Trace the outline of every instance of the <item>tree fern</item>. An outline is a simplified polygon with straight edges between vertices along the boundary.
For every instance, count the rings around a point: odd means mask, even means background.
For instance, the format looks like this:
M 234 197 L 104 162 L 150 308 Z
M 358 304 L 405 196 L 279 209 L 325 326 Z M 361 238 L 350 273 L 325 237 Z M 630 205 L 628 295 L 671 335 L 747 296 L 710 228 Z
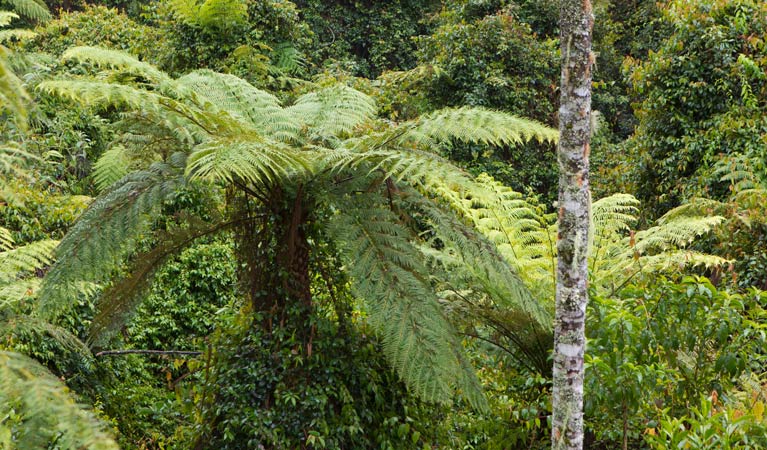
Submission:
M 309 288 L 292 289 L 306 277 L 299 266 L 310 258 L 299 253 L 329 239 L 342 251 L 355 293 L 364 301 L 371 322 L 382 336 L 387 357 L 410 389 L 429 400 L 447 401 L 457 388 L 474 407 L 484 408 L 484 400 L 451 325 L 445 318 L 435 290 L 443 273 L 426 265 L 425 246 L 435 241 L 419 233 L 428 230 L 466 267 L 466 282 L 494 302 L 540 324 L 548 323 L 546 307 L 534 302 L 523 276 L 501 251 L 496 238 L 483 238 L 471 227 L 488 218 L 477 212 L 479 198 L 486 206 L 503 197 L 438 155 L 439 146 L 458 140 L 509 146 L 528 139 L 553 140 L 557 135 L 542 125 L 499 112 L 466 108 L 436 112 L 421 119 L 397 124 L 376 119 L 376 105 L 369 96 L 341 84 L 325 87 L 298 97 L 292 105 L 284 106 L 276 98 L 232 76 L 201 70 L 174 80 L 158 74 L 128 55 L 105 53 L 92 49 L 73 49 L 66 56 L 104 71 L 89 79 L 42 82 L 41 90 L 97 107 L 117 107 L 123 114 L 119 129 L 123 131 L 97 172 L 102 188 L 117 178 L 114 168 L 123 156 L 137 169 L 102 194 L 63 241 L 41 292 L 41 307 L 51 318 L 67 307 L 67 286 L 81 282 L 104 284 L 93 337 L 118 326 L 166 253 L 177 250 L 175 246 L 163 247 L 162 241 L 174 239 L 154 232 L 148 253 L 138 253 L 137 238 L 146 236 L 164 201 L 183 185 L 227 190 L 226 204 L 207 204 L 212 210 L 225 209 L 242 234 L 240 249 L 249 283 L 266 283 L 248 288 L 253 304 L 268 303 L 261 312 L 266 330 L 275 324 L 270 315 L 278 307 L 282 295 L 304 294 Z M 315 220 L 329 217 L 325 233 L 310 234 Z M 175 150 L 175 158 L 154 141 L 162 141 Z M 118 268 L 128 272 L 122 279 L 111 280 Z M 523 225 L 518 235 L 523 236 L 533 226 Z M 520 220 L 536 221 L 520 213 Z M 512 205 L 506 205 L 511 221 Z M 272 260 L 278 267 L 266 266 Z
M 220 32 L 233 25 L 243 25 L 247 20 L 247 3 L 241 0 L 206 0 L 199 4 L 196 0 L 172 0 L 170 3 L 172 9 L 180 20 L 188 25 L 199 27 L 209 32 Z

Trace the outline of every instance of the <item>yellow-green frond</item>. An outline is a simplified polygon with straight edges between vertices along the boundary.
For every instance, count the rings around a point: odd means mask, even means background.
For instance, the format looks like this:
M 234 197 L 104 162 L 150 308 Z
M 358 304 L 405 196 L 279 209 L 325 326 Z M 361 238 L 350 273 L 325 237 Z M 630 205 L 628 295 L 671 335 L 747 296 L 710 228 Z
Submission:
M 12 12 L 8 11 L 0 11 L 0 28 L 3 27 L 7 26 L 15 19 L 19 18 L 20 17 L 16 14 Z
M 24 17 L 42 22 L 47 21 L 51 19 L 51 15 L 44 1 L 40 0 L 6 0 L 12 7 L 13 11 Z
M 4 251 L 0 255 L 0 279 L 8 280 L 16 277 L 21 272 L 30 272 L 48 265 L 53 261 L 53 254 L 58 242 L 54 240 L 42 240 Z
M 551 329 L 551 317 L 544 304 L 533 296 L 523 280 L 507 260 L 503 258 L 492 243 L 473 228 L 462 223 L 453 215 L 445 213 L 440 209 L 421 201 L 419 208 L 429 219 L 429 224 L 432 228 L 444 251 L 452 253 L 456 261 L 450 268 L 451 272 L 466 273 L 469 279 L 469 288 L 478 288 L 490 297 L 495 305 L 503 308 L 516 310 L 524 313 L 544 329 Z
M 0 44 L 6 43 L 12 41 L 21 41 L 28 40 L 33 38 L 38 34 L 33 31 L 25 29 L 9 29 L 7 30 L 0 30 Z
M 71 48 L 65 51 L 62 56 L 63 61 L 87 62 L 101 68 L 117 70 L 127 73 L 134 76 L 140 76 L 145 78 L 149 81 L 156 84 L 170 81 L 170 77 L 152 65 L 141 61 L 135 57 L 125 52 L 95 47 L 83 46 Z
M 473 142 L 496 146 L 509 145 L 517 145 L 535 139 L 541 142 L 556 142 L 558 138 L 558 131 L 534 121 L 517 117 L 507 113 L 475 107 L 463 107 L 439 110 L 411 122 L 407 122 L 402 125 L 406 130 L 398 141 L 404 145 L 411 143 L 420 146 L 431 147 L 440 142 L 448 142 L 453 139 L 465 142 Z
M 201 4 L 194 0 L 171 0 L 170 5 L 176 15 L 180 20 L 189 25 L 198 26 L 207 31 L 225 31 L 227 27 L 235 26 L 246 22 L 248 13 L 247 8 L 247 3 L 242 0 L 206 0 Z
M 356 127 L 368 121 L 374 117 L 377 111 L 375 100 L 363 93 L 344 85 L 335 85 L 300 96 L 293 105 L 286 109 L 292 115 L 308 130 L 310 139 L 320 141 L 352 133 Z
M 306 153 L 280 143 L 251 136 L 250 137 L 214 139 L 198 146 L 188 159 L 187 174 L 193 179 L 206 179 L 212 181 L 231 181 L 237 179 L 259 184 L 272 183 L 277 179 L 307 172 L 310 167 Z
M 97 107 L 103 107 L 112 106 L 146 110 L 157 110 L 163 97 L 157 94 L 135 87 L 98 81 L 52 80 L 40 83 L 37 88 L 49 94 L 69 99 L 84 104 Z
M 0 424 L 0 448 L 9 449 L 27 449 L 50 448 L 97 450 L 119 450 L 118 445 L 92 413 L 76 402 L 67 387 L 43 367 L 31 359 L 16 353 L 0 351 L 0 417 L 4 417 Z
M 14 243 L 14 238 L 13 240 L 12 234 L 9 230 L 3 227 L 0 227 L 0 251 L 6 251 L 12 248 Z
M 0 113 L 4 112 L 8 112 L 20 128 L 25 129 L 27 120 L 27 106 L 31 101 L 23 86 L 22 82 L 13 72 L 6 61 L 7 53 L 4 47 L 0 46 Z
M 636 233 L 636 239 L 635 250 L 642 254 L 667 250 L 677 248 L 684 248 L 693 242 L 695 238 L 710 231 L 715 227 L 723 222 L 724 218 L 721 216 L 694 216 L 692 217 L 679 217 L 672 220 L 665 221 L 658 225 Z

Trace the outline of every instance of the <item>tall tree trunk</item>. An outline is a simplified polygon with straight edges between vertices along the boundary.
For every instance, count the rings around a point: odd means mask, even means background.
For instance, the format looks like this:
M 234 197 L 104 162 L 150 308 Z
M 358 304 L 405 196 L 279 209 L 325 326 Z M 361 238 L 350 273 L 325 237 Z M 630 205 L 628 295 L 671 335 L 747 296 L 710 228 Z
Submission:
M 552 437 L 554 449 L 583 449 L 583 389 L 586 305 L 588 301 L 587 288 L 587 254 L 590 211 L 590 200 L 588 176 L 589 169 L 591 98 L 591 68 L 594 56 L 591 50 L 591 36 L 593 21 L 590 0 L 561 0 L 560 19 L 561 61 L 562 65 L 559 122 L 560 137 L 558 155 L 560 173 L 559 188 L 559 229 L 557 247 L 558 253 L 553 380 L 553 422 Z

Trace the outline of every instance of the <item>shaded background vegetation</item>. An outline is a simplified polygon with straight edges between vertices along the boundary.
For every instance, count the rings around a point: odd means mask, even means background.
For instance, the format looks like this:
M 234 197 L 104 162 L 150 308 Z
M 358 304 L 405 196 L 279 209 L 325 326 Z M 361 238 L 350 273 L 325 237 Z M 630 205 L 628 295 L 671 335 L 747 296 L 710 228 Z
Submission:
M 651 227 L 674 206 L 722 219 L 712 232 L 696 239 L 691 250 L 728 259 L 726 264 L 685 267 L 685 253 L 676 255 L 681 263 L 635 276 L 594 294 L 590 307 L 586 408 L 589 448 L 665 448 L 686 443 L 691 448 L 764 448 L 767 428 L 764 362 L 765 296 L 759 289 L 767 289 L 767 218 L 764 213 L 767 142 L 767 4 L 755 0 L 653 1 L 596 1 L 594 108 L 599 111 L 591 158 L 595 199 L 623 191 L 642 201 L 628 226 L 613 230 L 626 249 L 636 249 L 635 232 Z M 255 326 L 241 291 L 233 237 L 202 242 L 164 264 L 130 323 L 101 349 L 154 349 L 197 351 L 200 355 L 94 356 L 59 344 L 48 333 L 18 325 L 34 309 L 35 295 L 0 304 L 0 348 L 32 356 L 65 382 L 110 425 L 122 448 L 449 448 L 548 448 L 549 409 L 548 334 L 528 328 L 525 319 L 473 298 L 442 294 L 442 305 L 458 331 L 488 396 L 490 411 L 473 411 L 458 399 L 451 405 L 432 405 L 414 395 L 384 361 L 380 342 L 340 270 L 321 270 L 342 265 L 331 248 L 313 260 L 311 288 L 320 306 L 312 314 L 313 351 L 298 350 L 294 334 L 266 334 Z M 46 3 L 54 15 L 49 21 L 22 16 L 10 25 L 34 29 L 36 37 L 8 40 L 9 63 L 32 95 L 28 133 L 0 112 L 0 140 L 16 143 L 38 159 L 29 162 L 27 180 L 5 190 L 0 219 L 18 245 L 62 237 L 99 189 L 92 177 L 95 162 L 111 145 L 122 112 L 77 106 L 35 88 L 47 78 L 85 76 L 88 68 L 59 59 L 68 47 L 86 45 L 123 50 L 175 76 L 203 67 L 236 75 L 288 102 L 310 89 L 341 81 L 373 96 L 387 121 L 408 120 L 444 107 L 483 106 L 557 125 L 559 66 L 556 1 L 457 0 L 371 1 L 221 1 L 214 15 L 190 1 L 63 1 Z M 438 150 L 472 174 L 486 173 L 521 194 L 544 228 L 552 225 L 557 175 L 554 146 L 542 142 L 492 148 L 455 141 Z M 93 296 L 74 295 L 75 308 L 56 325 L 85 341 L 94 312 Z M 22 276 L 14 273 L 9 279 L 40 279 L 50 267 L 48 262 Z M 179 200 L 205 207 L 206 198 L 192 196 Z M 23 417 L 10 416 L 7 427 L 23 427 Z

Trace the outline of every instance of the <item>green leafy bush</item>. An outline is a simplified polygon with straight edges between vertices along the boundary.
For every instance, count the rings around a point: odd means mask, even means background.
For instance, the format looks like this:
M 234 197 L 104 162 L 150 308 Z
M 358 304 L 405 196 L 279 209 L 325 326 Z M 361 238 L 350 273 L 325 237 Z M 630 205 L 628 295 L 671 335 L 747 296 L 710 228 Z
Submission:
M 693 408 L 699 405 L 700 397 L 715 391 L 726 394 L 734 389 L 741 374 L 761 370 L 765 355 L 762 346 L 762 329 L 767 321 L 767 314 L 762 306 L 767 298 L 761 291 L 751 291 L 745 294 L 732 294 L 716 288 L 707 279 L 687 277 L 678 283 L 662 280 L 640 287 L 624 290 L 619 299 L 593 297 L 588 317 L 589 351 L 586 358 L 588 366 L 586 384 L 585 404 L 588 421 L 599 442 L 641 442 L 645 428 L 653 428 L 665 417 L 683 417 Z
M 426 81 L 421 89 L 429 109 L 461 105 L 480 106 L 507 111 L 533 118 L 547 124 L 555 124 L 555 114 L 558 94 L 556 90 L 559 74 L 556 41 L 542 41 L 533 34 L 529 26 L 516 19 L 506 9 L 484 16 L 463 16 L 447 10 L 440 18 L 440 25 L 432 34 L 418 38 L 418 59 L 421 64 L 439 68 L 439 72 Z M 530 188 L 544 197 L 544 203 L 551 203 L 555 197 L 557 178 L 556 158 L 553 146 L 529 143 L 523 147 L 489 149 L 485 147 L 460 144 L 447 151 L 449 158 L 462 163 L 476 173 L 485 172 L 523 193 Z
M 194 398 L 201 403 L 195 431 L 197 448 L 239 449 L 250 448 L 402 449 L 421 449 L 429 442 L 432 425 L 427 414 L 431 410 L 412 396 L 387 365 L 379 342 L 362 322 L 348 329 L 316 312 L 307 325 L 311 337 L 305 345 L 301 337 L 285 328 L 277 328 L 270 333 L 248 319 L 239 318 L 240 324 L 227 327 L 213 342 L 212 359 L 204 366 L 205 380 L 195 387 Z M 294 305 L 282 320 L 291 321 L 304 314 Z
M 367 0 L 361 1 L 341 1 L 301 0 L 296 2 L 302 10 L 303 15 L 315 34 L 316 40 L 311 53 L 316 63 L 320 64 L 335 61 L 341 62 L 353 75 L 371 77 L 375 77 L 387 70 L 404 70 L 412 68 L 416 62 L 416 48 L 415 37 L 426 33 L 429 29 L 428 24 L 424 23 L 424 18 L 438 7 L 439 2 L 432 0 L 396 0 L 384 2 Z
M 59 56 L 68 48 L 80 45 L 88 45 L 126 51 L 143 59 L 156 63 L 161 59 L 161 51 L 164 41 L 161 37 L 159 30 L 137 23 L 115 9 L 110 9 L 103 6 L 86 6 L 82 11 L 62 13 L 56 20 L 51 21 L 37 29 L 37 36 L 25 46 L 24 50 L 31 52 L 39 52 Z
M 640 123 L 629 145 L 631 157 L 628 161 L 638 197 L 649 202 L 655 214 L 676 205 L 682 200 L 702 192 L 722 197 L 727 195 L 726 187 L 710 176 L 711 170 L 722 154 L 748 154 L 764 158 L 764 144 L 767 80 L 764 71 L 767 66 L 767 48 L 764 44 L 764 37 L 767 32 L 767 4 L 753 0 L 714 0 L 698 1 L 678 0 L 670 3 L 663 11 L 664 20 L 674 28 L 671 36 L 644 62 L 628 61 L 626 67 L 635 93 L 641 101 L 634 111 Z

